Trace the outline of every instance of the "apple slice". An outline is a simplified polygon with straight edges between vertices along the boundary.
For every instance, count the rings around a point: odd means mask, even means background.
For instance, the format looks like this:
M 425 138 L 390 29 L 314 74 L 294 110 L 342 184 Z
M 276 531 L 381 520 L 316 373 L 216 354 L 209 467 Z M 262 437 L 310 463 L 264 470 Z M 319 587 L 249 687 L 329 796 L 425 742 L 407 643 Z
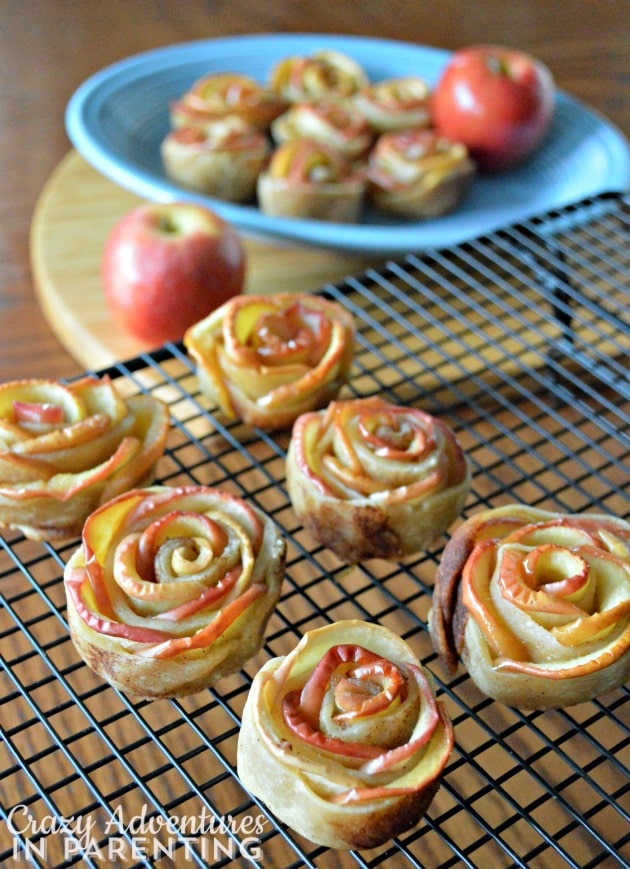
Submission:
M 16 421 L 20 423 L 55 424 L 63 422 L 64 418 L 64 411 L 63 407 L 57 404 L 32 402 L 14 401 L 13 406 L 14 417 Z
M 509 629 L 496 611 L 492 602 L 489 585 L 496 561 L 495 540 L 489 539 L 476 544 L 468 557 L 462 572 L 462 602 L 479 626 L 488 645 L 495 657 L 512 659 L 518 661 L 529 660 L 529 654 L 525 646 Z

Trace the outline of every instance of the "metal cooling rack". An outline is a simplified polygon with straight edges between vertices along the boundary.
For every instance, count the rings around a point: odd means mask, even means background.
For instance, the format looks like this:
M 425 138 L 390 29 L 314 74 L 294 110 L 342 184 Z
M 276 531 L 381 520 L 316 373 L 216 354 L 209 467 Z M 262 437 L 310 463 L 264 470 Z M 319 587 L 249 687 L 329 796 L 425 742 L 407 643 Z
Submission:
M 379 867 L 599 867 L 627 865 L 630 854 L 629 719 L 628 688 L 567 710 L 525 713 L 484 699 L 463 672 L 447 681 L 431 648 L 426 626 L 433 577 L 442 544 L 400 563 L 369 562 L 348 568 L 311 540 L 295 520 L 284 486 L 285 434 L 277 438 L 223 421 L 199 394 L 191 365 L 181 347 L 171 345 L 108 370 L 122 390 L 151 392 L 168 403 L 174 423 L 158 480 L 167 485 L 191 483 L 221 486 L 250 499 L 275 519 L 289 542 L 283 599 L 269 624 L 265 646 L 244 671 L 189 699 L 135 704 L 106 685 L 78 660 L 67 631 L 61 570 L 78 542 L 60 548 L 29 542 L 16 533 L 0 540 L 2 700 L 0 863 L 7 866 L 26 861 L 43 866 L 144 866 Z M 352 310 L 359 328 L 358 351 L 347 395 L 382 394 L 394 401 L 418 405 L 452 425 L 474 468 L 474 482 L 465 512 L 518 500 L 547 509 L 627 514 L 628 384 L 628 199 L 615 195 L 595 198 L 451 249 L 410 256 L 322 290 Z M 241 787 L 233 770 L 240 715 L 253 674 L 270 655 L 285 654 L 305 631 L 333 620 L 356 617 L 379 621 L 405 636 L 434 675 L 455 723 L 456 745 L 441 787 L 426 818 L 414 830 L 374 851 L 343 853 L 317 848 L 275 821 Z M 164 826 L 167 819 L 204 819 L 203 831 L 188 826 L 173 838 Z M 258 817 L 263 831 L 248 839 L 248 822 Z M 69 818 L 89 824 L 89 837 Z

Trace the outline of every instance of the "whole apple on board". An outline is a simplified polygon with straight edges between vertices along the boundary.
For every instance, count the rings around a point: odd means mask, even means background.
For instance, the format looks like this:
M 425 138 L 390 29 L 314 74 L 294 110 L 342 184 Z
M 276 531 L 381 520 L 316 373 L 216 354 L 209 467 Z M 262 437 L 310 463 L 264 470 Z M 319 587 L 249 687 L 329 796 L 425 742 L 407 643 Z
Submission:
M 182 338 L 184 331 L 233 296 L 241 293 L 245 279 L 246 257 L 240 239 L 235 229 L 211 210 L 193 203 L 176 202 L 172 203 L 145 203 L 128 212 L 113 228 L 106 241 L 102 259 L 102 281 L 106 303 L 116 323 L 129 334 L 149 345 L 155 346 Z
M 554 111 L 555 89 L 552 74 L 543 63 L 526 52 L 495 46 L 469 46 L 456 52 L 445 67 L 434 89 L 432 100 L 433 123 L 444 136 L 464 143 L 481 170 L 491 172 L 503 171 L 522 163 L 542 141 L 550 125 Z

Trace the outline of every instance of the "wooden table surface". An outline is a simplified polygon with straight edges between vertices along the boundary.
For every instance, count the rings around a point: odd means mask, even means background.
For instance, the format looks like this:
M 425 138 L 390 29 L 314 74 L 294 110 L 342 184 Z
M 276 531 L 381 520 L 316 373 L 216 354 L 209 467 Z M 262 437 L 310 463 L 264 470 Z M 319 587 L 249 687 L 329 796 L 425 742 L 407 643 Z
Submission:
M 328 3 L 317 0 L 66 0 L 0 0 L 0 381 L 41 376 L 60 378 L 77 376 L 85 367 L 57 340 L 39 306 L 30 256 L 30 235 L 34 211 L 45 185 L 72 149 L 64 128 L 64 110 L 73 92 L 89 76 L 109 64 L 145 50 L 191 40 L 252 33 L 287 32 L 325 32 L 379 37 L 453 49 L 472 43 L 492 42 L 526 49 L 550 65 L 558 87 L 578 97 L 630 135 L 628 0 L 450 0 L 428 0 L 412 3 L 399 0 L 348 0 Z M 61 683 L 39 679 L 38 659 L 23 655 L 42 701 L 52 710 L 58 702 L 68 722 L 74 749 L 85 753 L 86 763 L 97 777 L 100 740 L 87 731 L 81 712 L 66 707 Z M 39 759 L 40 775 L 60 776 L 48 755 L 45 733 L 42 742 L 25 747 Z M 105 763 L 102 788 L 125 799 L 127 777 L 109 780 L 110 765 Z M 476 724 L 462 721 L 458 728 L 458 740 L 478 740 Z M 4 709 L 6 727 L 18 729 L 21 703 Z M 77 809 L 72 786 L 67 795 L 54 793 L 70 817 Z M 142 763 L 143 738 L 134 731 L 119 735 L 122 743 L 135 742 Z M 44 641 L 60 667 L 66 666 L 54 637 L 46 636 Z M 523 835 L 521 824 L 508 825 L 501 818 L 495 821 L 509 835 Z M 546 762 L 537 741 L 529 751 L 536 765 Z M 21 791 L 8 793 L 7 805 L 15 805 L 25 797 Z M 553 828 L 571 830 L 573 823 L 561 815 Z M 137 791 L 129 791 L 129 816 L 136 812 Z M 525 796 L 523 805 L 536 806 L 538 790 Z M 109 738 L 115 739 L 117 707 L 113 709 Z M 195 739 L 192 730 L 175 732 L 175 739 Z M 147 751 L 147 757 L 155 770 L 164 761 Z M 58 564 L 46 563 L 57 582 Z M 28 615 L 37 635 L 37 613 Z M 623 834 L 611 825 L 612 842 Z M 166 795 L 172 779 L 164 775 Z M 71 664 L 77 657 L 66 645 Z M 189 742 L 179 747 L 184 758 Z M 91 679 L 86 667 L 80 678 Z M 194 762 L 196 748 L 192 747 L 189 758 Z M 509 728 L 510 739 L 521 738 Z M 40 569 L 40 582 L 49 579 Z M 203 772 L 207 781 L 216 774 Z
M 374 36 L 454 49 L 470 43 L 493 42 L 527 49 L 550 65 L 558 85 L 609 118 L 627 135 L 630 131 L 630 102 L 628 98 L 629 36 L 627 0 L 564 0 L 560 2 L 517 0 L 431 0 L 419 4 L 392 1 L 324 3 L 318 0 L 275 0 L 274 4 L 251 0 L 108 0 L 107 5 L 97 0 L 29 0 L 28 4 L 4 0 L 0 20 L 0 263 L 0 380 L 41 376 L 63 377 L 76 375 L 83 367 L 58 342 L 41 312 L 34 289 L 29 252 L 29 232 L 34 209 L 46 181 L 71 148 L 64 127 L 64 111 L 71 94 L 84 79 L 102 67 L 140 51 L 189 40 L 262 32 L 324 32 Z

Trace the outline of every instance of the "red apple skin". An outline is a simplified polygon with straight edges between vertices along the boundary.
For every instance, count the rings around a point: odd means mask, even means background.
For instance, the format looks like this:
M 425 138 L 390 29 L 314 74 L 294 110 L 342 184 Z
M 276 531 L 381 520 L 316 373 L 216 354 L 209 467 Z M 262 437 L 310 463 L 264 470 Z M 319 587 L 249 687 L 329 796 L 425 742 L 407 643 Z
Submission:
M 246 267 L 246 256 L 237 232 L 229 223 L 210 210 L 196 204 L 179 202 L 162 204 L 144 203 L 122 217 L 109 234 L 103 252 L 101 270 L 105 300 L 114 320 L 120 328 L 145 344 L 152 346 L 181 339 L 187 328 L 202 319 L 228 299 L 242 292 Z
M 15 420 L 19 423 L 58 424 L 64 421 L 64 409 L 59 405 L 44 403 L 13 401 L 13 413 Z
M 465 143 L 481 171 L 490 172 L 504 171 L 520 164 L 534 151 L 546 134 L 553 116 L 555 100 L 555 88 L 552 74 L 542 62 L 525 52 L 498 46 L 470 46 L 455 53 L 445 67 L 433 93 L 432 102 L 433 124 L 443 136 Z

